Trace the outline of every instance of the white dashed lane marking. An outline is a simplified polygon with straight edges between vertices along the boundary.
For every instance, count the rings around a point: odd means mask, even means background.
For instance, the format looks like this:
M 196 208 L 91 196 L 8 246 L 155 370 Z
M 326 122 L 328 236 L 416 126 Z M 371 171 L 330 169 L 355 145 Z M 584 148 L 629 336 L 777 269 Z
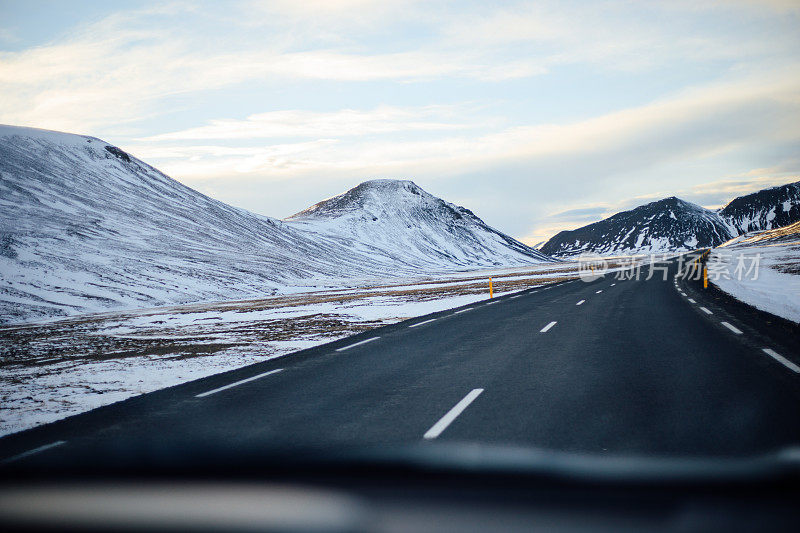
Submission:
M 30 456 L 39 453 L 62 445 L 66 443 L 66 441 L 61 440 L 55 442 L 43 445 L 21 453 L 8 458 L 2 460 L 0 463 L 8 463 L 16 461 Z
M 762 350 L 766 353 L 785 366 L 791 370 L 796 373 L 800 373 L 800 367 L 792 362 L 788 360 L 773 350 L 769 348 L 763 348 Z
M 354 343 L 350 345 L 340 348 L 336 349 L 335 351 L 339 352 L 347 350 L 360 345 L 374 341 L 380 338 L 381 337 L 374 337 L 358 342 Z
M 585 301 L 586 300 L 581 300 L 575 304 L 578 306 L 582 305 Z
M 203 393 L 195 395 L 197 398 L 201 398 L 235 387 L 239 385 L 253 381 L 282 371 L 284 369 L 276 369 L 258 375 L 235 382 Z
M 423 438 L 428 440 L 437 438 L 478 396 L 485 390 L 483 389 L 474 389 L 469 393 L 460 401 L 438 421 L 424 434 Z
M 435 319 L 430 319 L 425 321 L 414 324 L 409 326 L 409 328 L 413 328 L 427 324 L 437 320 L 437 319 L 433 318 Z
M 541 332 L 539 333 L 545 333 L 548 331 L 557 324 L 557 321 L 552 321 L 539 331 Z
M 734 326 L 729 323 L 725 321 L 723 321 L 720 323 L 734 333 L 737 334 L 741 335 L 743 332 Z

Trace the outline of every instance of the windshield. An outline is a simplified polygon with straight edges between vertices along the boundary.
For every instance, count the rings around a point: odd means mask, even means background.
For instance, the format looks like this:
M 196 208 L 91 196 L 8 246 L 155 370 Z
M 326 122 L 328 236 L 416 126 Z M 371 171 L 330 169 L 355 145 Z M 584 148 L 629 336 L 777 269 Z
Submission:
M 788 6 L 723 3 L 703 7 L 581 3 L 426 4 L 341 2 L 303 4 L 194 2 L 166 7 L 147 1 L 135 5 L 4 3 L 0 39 L 4 47 L 0 137 L 0 459 L 6 465 L 43 460 L 66 465 L 89 453 L 145 464 L 164 449 L 224 457 L 255 450 L 274 459 L 294 450 L 397 452 L 453 446 L 453 457 L 496 459 L 558 463 L 560 457 L 639 460 L 787 458 L 800 443 L 800 219 L 797 9 Z

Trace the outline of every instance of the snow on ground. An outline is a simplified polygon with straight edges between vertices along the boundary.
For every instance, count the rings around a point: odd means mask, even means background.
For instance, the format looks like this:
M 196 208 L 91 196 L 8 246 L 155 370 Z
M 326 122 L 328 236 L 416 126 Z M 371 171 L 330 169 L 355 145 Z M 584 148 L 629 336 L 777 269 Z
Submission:
M 709 259 L 708 265 L 711 282 L 727 293 L 742 301 L 759 309 L 795 322 L 800 323 L 800 222 L 783 228 L 737 237 L 713 251 Z
M 261 299 L 203 303 L 76 316 L 0 328 L 0 435 L 8 434 L 148 392 L 277 357 L 386 324 L 479 301 L 488 297 L 488 277 L 492 275 L 496 295 L 577 276 L 575 264 L 551 264 L 520 268 L 461 272 L 448 277 L 423 278 L 351 288 L 275 296 Z

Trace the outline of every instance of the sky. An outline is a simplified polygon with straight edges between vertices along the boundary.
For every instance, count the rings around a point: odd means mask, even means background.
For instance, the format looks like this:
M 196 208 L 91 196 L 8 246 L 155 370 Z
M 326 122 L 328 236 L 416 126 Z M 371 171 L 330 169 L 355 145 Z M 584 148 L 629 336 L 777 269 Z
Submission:
M 93 135 L 120 147 L 181 182 L 221 201 L 280 219 L 372 178 L 410 179 L 430 193 L 471 209 L 490 225 L 532 245 L 562 230 L 579 227 L 624 209 L 673 195 L 714 208 L 739 195 L 800 178 L 800 0 L 634 2 L 630 1 L 442 2 L 340 0 L 189 2 L 0 0 L 0 123 Z

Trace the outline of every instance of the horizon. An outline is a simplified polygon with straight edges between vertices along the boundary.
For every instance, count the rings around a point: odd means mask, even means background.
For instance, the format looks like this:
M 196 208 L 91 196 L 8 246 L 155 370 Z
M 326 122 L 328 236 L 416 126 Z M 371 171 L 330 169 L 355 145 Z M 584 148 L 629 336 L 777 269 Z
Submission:
M 561 229 L 539 242 L 531 243 L 516 239 L 533 248 L 539 249 L 543 244 L 563 231 L 572 231 L 606 219 L 622 212 L 628 211 L 670 198 L 676 198 L 683 201 L 688 201 L 675 194 L 670 194 L 661 198 L 646 200 L 638 203 L 636 197 L 624 200 L 629 206 L 616 211 L 607 213 L 600 218 L 573 227 Z M 421 188 L 427 193 L 432 194 L 412 179 L 394 178 L 370 178 L 356 183 L 333 195 L 320 199 L 309 198 L 308 203 L 301 209 L 283 217 L 277 217 L 267 213 L 253 213 L 278 220 L 285 221 L 319 204 L 343 195 L 363 184 L 372 181 L 407 181 Z M 776 188 L 794 183 L 800 183 L 800 176 L 794 176 L 779 184 L 743 191 L 729 197 L 721 203 L 713 206 L 692 203 L 708 210 L 719 211 L 735 199 L 767 189 Z M 103 139 L 94 136 L 39 128 L 32 128 L 55 133 L 95 138 L 103 142 L 108 142 Z M 486 221 L 468 205 L 455 204 L 473 211 L 480 219 Z M 27 128 L 24 126 L 19 126 L 4 124 L 0 124 L 0 127 L 12 127 Z M 489 224 L 494 229 L 506 233 L 502 228 Z M 205 194 L 213 199 L 224 202 L 224 200 Z M 445 198 L 436 197 L 450 203 L 454 203 Z M 166 175 L 173 180 L 172 176 Z M 142 162 L 149 164 L 146 160 Z
M 428 192 L 412 179 L 373 178 L 359 182 L 339 193 L 310 203 L 304 208 L 299 211 L 279 219 L 284 221 L 309 209 L 319 204 L 343 195 L 355 188 L 367 182 L 384 180 L 393 181 L 408 181 Z M 610 214 L 591 222 L 589 222 L 573 228 L 566 228 L 557 232 L 541 242 L 533 244 L 525 243 L 532 247 L 537 248 L 542 244 L 562 231 L 570 231 L 581 228 L 606 219 L 616 214 L 671 198 L 676 198 L 683 201 L 689 201 L 677 195 L 669 195 L 662 198 L 646 201 Z M 703 208 L 708 210 L 719 211 L 735 199 L 767 189 L 776 188 L 794 183 L 800 183 L 800 176 L 796 176 L 788 181 L 774 185 L 743 192 L 730 197 L 722 203 L 714 206 L 707 206 L 690 202 Z M 474 212 L 470 206 L 457 204 Z M 503 228 L 494 228 L 504 233 Z M 450 203 L 447 198 L 439 198 Z M 479 214 L 475 213 L 478 217 L 482 219 Z
M 6 98 L 0 103 L 0 122 L 98 137 L 125 150 L 182 183 L 220 201 L 280 220 L 371 179 L 410 179 L 431 194 L 474 211 L 489 225 L 533 246 L 559 233 L 598 221 L 612 214 L 673 195 L 711 209 L 749 192 L 798 180 L 800 173 L 800 62 L 800 6 L 784 1 L 647 4 L 572 2 L 439 3 L 340 1 L 303 4 L 308 12 L 290 2 L 116 2 L 69 5 L 49 0 L 18 3 L 0 0 L 0 85 Z

